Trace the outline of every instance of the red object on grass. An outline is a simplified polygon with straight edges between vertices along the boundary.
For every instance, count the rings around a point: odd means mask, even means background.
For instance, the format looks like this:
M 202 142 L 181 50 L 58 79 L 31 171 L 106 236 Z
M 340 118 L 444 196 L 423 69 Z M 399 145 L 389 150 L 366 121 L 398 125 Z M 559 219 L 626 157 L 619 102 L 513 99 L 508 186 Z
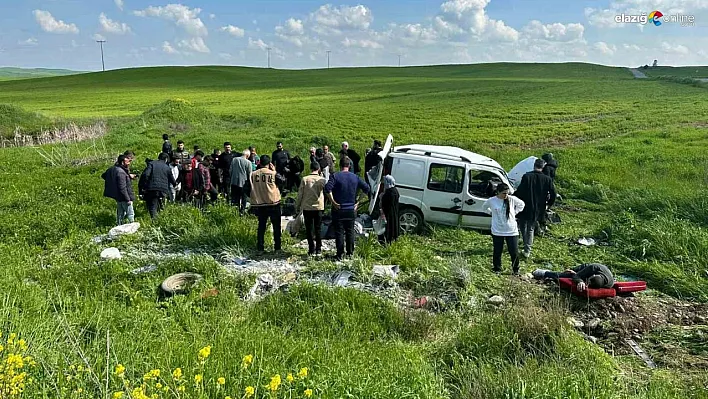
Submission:
M 577 290 L 577 284 L 574 284 L 571 278 L 559 278 L 559 284 L 560 288 L 569 291 L 578 296 L 586 298 L 597 299 L 612 297 L 617 295 L 646 290 L 647 286 L 646 282 L 642 281 L 622 282 L 616 282 L 612 288 L 586 288 L 586 290 L 581 292 Z

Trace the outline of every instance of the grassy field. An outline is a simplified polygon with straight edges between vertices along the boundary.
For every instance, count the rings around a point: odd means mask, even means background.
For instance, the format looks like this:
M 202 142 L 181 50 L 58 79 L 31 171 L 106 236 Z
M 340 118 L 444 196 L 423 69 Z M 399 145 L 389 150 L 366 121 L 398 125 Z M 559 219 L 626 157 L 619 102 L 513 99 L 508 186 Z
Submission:
M 83 72 L 60 69 L 32 68 L 0 67 L 0 80 L 6 80 L 23 79 L 47 77 L 70 75 L 83 73 Z
M 294 238 L 286 238 L 288 257 L 305 265 L 297 284 L 257 302 L 243 301 L 256 276 L 229 273 L 215 260 L 254 252 L 256 222 L 221 204 L 202 213 L 188 207 L 170 206 L 153 223 L 141 204 L 136 207 L 141 232 L 113 243 L 127 254 L 122 260 L 101 262 L 98 255 L 107 244 L 91 244 L 92 237 L 105 233 L 115 224 L 114 203 L 103 198 L 101 174 L 116 154 L 130 148 L 137 153 L 136 168 L 159 151 L 163 132 L 209 151 L 228 139 L 237 150 L 252 145 L 269 154 L 280 139 L 290 151 L 304 156 L 311 145 L 336 145 L 345 139 L 362 152 L 374 139 L 394 135 L 397 144 L 420 143 L 455 145 L 491 156 L 508 169 L 523 158 L 551 150 L 560 161 L 558 187 L 565 200 L 559 209 L 563 222 L 535 244 L 534 257 L 522 266 L 523 273 L 548 264 L 557 270 L 591 260 L 608 264 L 617 274 L 648 280 L 651 290 L 635 300 L 655 304 L 673 300 L 694 307 L 708 302 L 708 150 L 706 89 L 664 80 L 635 80 L 627 69 L 583 64 L 490 64 L 463 66 L 286 71 L 227 67 L 149 68 L 0 83 L 0 108 L 0 133 L 7 137 L 17 126 L 30 135 L 46 124 L 106 122 L 111 130 L 103 139 L 33 148 L 0 148 L 0 278 L 3 339 L 17 332 L 0 357 L 23 352 L 22 337 L 33 360 L 23 360 L 24 379 L 26 397 L 97 398 L 125 391 L 124 397 L 231 398 L 248 397 L 247 387 L 254 387 L 254 397 L 392 398 L 708 398 L 707 357 L 699 334 L 708 333 L 705 324 L 670 324 L 678 330 L 651 330 L 639 341 L 660 367 L 650 371 L 624 347 L 589 343 L 566 323 L 566 317 L 582 304 L 538 285 L 491 273 L 491 238 L 461 229 L 434 227 L 424 236 L 407 236 L 388 248 L 371 241 L 359 241 L 357 259 L 344 265 L 359 281 L 370 282 L 373 264 L 400 264 L 399 288 L 410 295 L 437 298 L 445 304 L 431 312 L 398 305 L 398 301 L 353 289 L 336 289 L 303 281 L 343 267 L 326 261 L 306 261 Z M 202 273 L 204 281 L 188 295 L 160 301 L 155 288 L 166 277 L 181 270 Z M 608 246 L 581 247 L 571 244 L 579 237 L 594 237 Z M 503 294 L 507 303 L 498 309 L 484 303 L 491 294 Z M 153 273 L 133 275 L 129 271 L 148 265 L 158 266 Z M 0 369 L 0 382 L 14 379 L 7 367 Z M 216 296 L 201 295 L 212 287 L 219 291 Z

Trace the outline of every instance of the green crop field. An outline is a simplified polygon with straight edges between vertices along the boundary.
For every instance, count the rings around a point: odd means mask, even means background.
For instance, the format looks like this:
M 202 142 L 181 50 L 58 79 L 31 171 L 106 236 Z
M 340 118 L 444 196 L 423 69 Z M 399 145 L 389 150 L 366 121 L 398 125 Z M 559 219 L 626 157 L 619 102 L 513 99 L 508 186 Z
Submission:
M 83 72 L 60 69 L 30 68 L 0 67 L 0 80 L 6 80 L 23 79 L 36 78 L 60 76 L 78 74 Z
M 144 68 L 48 78 L 0 82 L 0 135 L 4 144 L 13 143 L 16 130 L 27 137 L 72 122 L 83 127 L 102 121 L 109 129 L 104 136 L 73 143 L 0 148 L 0 305 L 3 346 L 0 359 L 23 352 L 32 359 L 14 357 L 0 369 L 0 398 L 21 380 L 25 397 L 123 398 L 226 398 L 260 397 L 375 398 L 708 398 L 708 353 L 705 346 L 708 285 L 708 90 L 679 80 L 690 75 L 676 69 L 636 80 L 627 69 L 572 64 L 511 64 L 292 71 L 224 67 Z M 237 151 L 254 144 L 260 154 L 271 153 L 277 140 L 304 158 L 310 146 L 337 146 L 345 139 L 361 153 L 375 140 L 393 134 L 396 145 L 416 143 L 454 145 L 495 158 L 508 170 L 525 157 L 551 151 L 559 161 L 557 187 L 564 199 L 557 209 L 563 221 L 534 243 L 534 255 L 522 265 L 522 274 L 543 266 L 559 270 L 587 262 L 607 263 L 619 277 L 646 280 L 651 288 L 635 297 L 589 303 L 507 273 L 497 276 L 491 272 L 491 237 L 474 231 L 433 225 L 421 236 L 406 236 L 387 248 L 373 240 L 359 239 L 356 258 L 343 264 L 307 259 L 296 238 L 284 238 L 288 261 L 302 267 L 288 287 L 254 302 L 245 299 L 258 274 L 229 273 L 222 263 L 237 256 L 251 256 L 255 250 L 256 221 L 221 203 L 202 212 L 186 206 L 170 206 L 153 222 L 142 204 L 135 205 L 140 232 L 111 243 L 92 243 L 92 237 L 106 233 L 115 223 L 115 202 L 102 197 L 102 174 L 117 155 L 128 149 L 136 152 L 135 169 L 159 152 L 163 133 L 209 152 L 229 140 Z M 162 279 L 186 271 L 201 273 L 205 279 L 187 294 L 162 300 L 156 292 Z M 376 291 L 333 287 L 316 280 L 344 268 Z M 400 265 L 401 271 L 394 287 L 371 277 L 373 264 Z M 634 338 L 658 366 L 650 370 L 624 342 Z M 584 320 L 599 318 L 601 327 L 576 330 L 566 320 L 569 316 Z M 125 253 L 121 260 L 101 261 L 98 254 L 109 245 Z M 436 306 L 417 310 L 411 300 L 426 295 Z M 592 237 L 603 244 L 587 247 L 574 244 L 581 237 Z M 499 308 L 485 303 L 495 293 L 506 299 Z M 155 264 L 153 272 L 134 274 L 130 270 Z M 583 338 L 583 334 L 597 335 L 597 344 Z M 669 74 L 678 80 L 650 79 Z

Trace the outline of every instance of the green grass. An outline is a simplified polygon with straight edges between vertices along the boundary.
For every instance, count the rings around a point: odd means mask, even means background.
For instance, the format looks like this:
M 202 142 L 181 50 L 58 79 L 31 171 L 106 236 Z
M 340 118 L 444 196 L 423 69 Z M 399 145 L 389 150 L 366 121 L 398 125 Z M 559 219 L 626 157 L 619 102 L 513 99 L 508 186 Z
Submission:
M 102 197 L 104 162 L 51 168 L 33 148 L 0 148 L 0 226 L 0 283 L 3 287 L 0 332 L 19 332 L 30 344 L 29 350 L 41 365 L 25 396 L 36 397 L 72 397 L 105 397 L 105 377 L 109 377 L 109 393 L 124 384 L 112 371 L 119 362 L 127 367 L 126 376 L 134 385 L 149 369 L 160 368 L 166 386 L 173 368 L 182 367 L 190 380 L 201 371 L 206 383 L 202 389 L 187 383 L 187 397 L 242 397 L 245 386 L 255 385 L 261 398 L 271 375 L 293 373 L 308 366 L 311 375 L 297 386 L 295 397 L 312 387 L 316 397 L 417 398 L 705 398 L 706 374 L 687 365 L 667 364 L 664 370 L 650 371 L 624 357 L 611 357 L 566 327 L 566 308 L 531 288 L 527 298 L 516 294 L 519 284 L 490 273 L 491 238 L 472 231 L 435 227 L 425 236 L 408 236 L 386 248 L 372 241 L 358 243 L 359 258 L 348 266 L 360 281 L 369 282 L 373 264 L 400 264 L 400 288 L 439 299 L 443 312 L 437 314 L 397 307 L 394 301 L 351 289 L 334 289 L 308 283 L 296 285 L 254 304 L 243 301 L 256 276 L 230 276 L 215 262 L 223 253 L 248 254 L 255 248 L 255 218 L 239 218 L 232 208 L 221 205 L 202 213 L 187 207 L 169 207 L 152 223 L 142 203 L 136 207 L 141 233 L 113 244 L 125 252 L 144 255 L 110 262 L 97 261 L 103 245 L 89 244 L 93 235 L 104 234 L 114 223 L 114 203 Z M 163 132 L 209 151 L 229 140 L 237 150 L 255 144 L 260 154 L 270 153 L 278 139 L 290 150 L 303 156 L 311 145 L 336 145 L 345 139 L 362 152 L 375 139 L 394 134 L 396 144 L 421 143 L 455 145 L 491 156 L 508 169 L 528 155 L 552 151 L 560 161 L 557 186 L 566 200 L 559 212 L 564 222 L 536 242 L 532 261 L 521 266 L 524 273 L 550 263 L 556 270 L 590 261 L 605 262 L 617 273 L 646 279 L 656 293 L 706 303 L 708 282 L 703 274 L 708 255 L 707 157 L 705 89 L 665 80 L 637 80 L 625 69 L 583 64 L 491 64 L 466 66 L 288 71 L 225 67 L 147 68 L 0 83 L 0 104 L 12 104 L 0 118 L 0 129 L 56 122 L 107 120 L 110 132 L 98 142 L 45 146 L 45 152 L 57 147 L 75 159 L 100 146 L 111 156 L 130 148 L 138 154 L 133 169 L 142 170 L 144 157 L 155 158 Z M 198 272 L 206 278 L 191 294 L 160 301 L 155 288 L 166 277 L 180 271 Z M 309 261 L 301 277 L 338 270 L 337 264 Z M 584 235 L 609 241 L 610 245 L 585 248 L 570 244 Z M 483 304 L 491 294 L 503 294 L 509 303 L 499 310 Z M 72 363 L 90 367 L 92 373 L 65 379 Z M 204 365 L 198 364 L 197 350 L 212 344 L 212 355 Z M 156 272 L 135 276 L 128 271 L 150 264 L 158 266 Z M 253 367 L 243 372 L 240 360 L 249 353 L 257 356 Z M 289 248 L 295 239 L 285 239 L 291 256 L 300 257 L 305 251 Z M 673 344 L 683 345 L 676 334 L 664 334 Z M 205 299 L 199 295 L 214 287 L 219 293 Z M 186 249 L 203 255 L 178 256 Z M 222 389 L 215 382 L 219 376 L 227 379 Z
M 0 67 L 0 80 L 22 79 L 37 78 L 60 76 L 78 74 L 83 72 L 60 69 L 30 68 Z

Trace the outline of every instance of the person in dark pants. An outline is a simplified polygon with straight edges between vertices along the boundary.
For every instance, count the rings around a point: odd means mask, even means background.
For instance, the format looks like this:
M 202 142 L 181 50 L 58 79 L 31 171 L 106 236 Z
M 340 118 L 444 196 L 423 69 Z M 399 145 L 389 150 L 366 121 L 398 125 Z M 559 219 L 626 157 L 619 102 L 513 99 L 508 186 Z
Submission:
M 302 211 L 304 218 L 308 244 L 308 256 L 320 256 L 322 247 L 321 230 L 322 213 L 324 210 L 324 198 L 323 191 L 327 182 L 324 177 L 320 176 L 320 164 L 316 161 L 311 163 L 310 168 L 311 173 L 303 178 L 298 191 L 298 197 L 296 203 L 296 211 L 298 214 Z
M 135 198 L 129 173 L 129 167 L 133 159 L 121 154 L 114 165 L 101 175 L 104 180 L 104 196 L 115 200 L 117 204 L 117 225 L 121 225 L 127 220 L 129 224 L 134 222 L 134 213 L 133 204 Z
M 504 183 L 500 183 L 497 187 L 497 195 L 488 199 L 483 205 L 482 209 L 492 216 L 492 220 L 491 229 L 493 241 L 493 270 L 496 274 L 501 272 L 501 260 L 505 242 L 512 261 L 512 271 L 514 275 L 519 275 L 518 238 L 519 233 L 516 219 L 516 215 L 524 209 L 524 202 L 517 198 L 509 195 L 509 186 Z
M 368 175 L 369 171 L 378 165 L 381 160 L 379 154 L 383 149 L 381 142 L 379 140 L 375 140 L 372 149 L 366 154 L 365 159 L 364 173 L 365 180 L 369 185 L 370 183 Z
M 224 195 L 227 202 L 231 201 L 231 192 L 232 188 L 231 179 L 231 173 L 232 161 L 238 157 L 237 153 L 232 151 L 232 146 L 230 142 L 224 142 L 224 152 L 220 155 L 217 166 L 221 172 L 222 182 L 221 191 Z
M 278 174 L 284 177 L 288 176 L 290 172 L 289 166 L 290 162 L 290 156 L 289 152 L 283 149 L 283 142 L 277 142 L 276 149 L 272 154 L 271 158 L 271 162 L 274 164 L 275 170 Z M 285 184 L 279 184 L 279 188 L 281 192 L 286 189 Z
M 576 284 L 578 291 L 582 292 L 587 288 L 612 288 L 615 282 L 612 274 L 608 267 L 602 264 L 590 263 L 580 265 L 572 269 L 567 270 L 562 273 L 552 271 L 544 269 L 537 269 L 532 272 L 534 278 L 539 279 L 549 278 L 556 281 L 560 278 L 572 278 L 574 284 Z
M 263 253 L 264 249 L 264 240 L 268 220 L 272 222 L 274 241 L 274 250 L 281 253 L 281 197 L 280 192 L 276 184 L 276 175 L 275 166 L 272 164 L 269 156 L 263 155 L 260 160 L 259 169 L 252 173 L 250 177 L 251 191 L 251 206 L 258 218 L 257 249 L 258 253 Z
M 359 154 L 354 150 L 349 147 L 349 143 L 345 141 L 342 144 L 341 148 L 341 152 L 345 153 L 350 160 L 351 166 L 351 171 L 356 175 L 360 175 L 360 162 L 361 158 Z
M 150 163 L 144 172 L 145 178 L 145 193 L 144 198 L 146 202 L 149 213 L 152 219 L 156 218 L 158 213 L 162 208 L 162 200 L 169 197 L 171 187 L 178 186 L 171 169 L 166 162 L 169 158 L 168 154 L 163 152 L 159 154 L 158 160 Z
M 248 192 L 250 177 L 252 173 L 252 164 L 249 159 L 251 154 L 249 150 L 244 150 L 241 157 L 235 158 L 232 161 L 229 176 L 230 174 L 231 196 L 231 204 L 234 206 L 239 206 L 240 215 L 245 214 L 246 199 Z
M 544 219 L 546 214 L 546 210 L 554 204 L 556 197 L 555 187 L 552 179 L 548 176 L 544 175 L 542 171 L 546 163 L 541 159 L 536 159 L 534 166 L 534 171 L 526 173 L 522 178 L 520 185 L 514 195 L 518 198 L 522 200 L 525 206 L 522 212 L 518 214 L 519 225 L 524 243 L 523 257 L 529 258 L 531 253 L 534 237 L 534 233 L 537 222 Z
M 385 241 L 390 244 L 398 238 L 400 232 L 399 215 L 399 203 L 400 195 L 395 185 L 395 179 L 390 175 L 384 176 L 384 193 L 381 198 L 381 208 L 386 221 Z
M 324 191 L 332 205 L 332 220 L 335 227 L 337 254 L 336 256 L 337 260 L 341 260 L 345 254 L 345 237 L 346 239 L 346 256 L 352 256 L 354 251 L 354 222 L 356 218 L 356 211 L 358 207 L 358 191 L 360 190 L 367 194 L 370 192 L 370 187 L 360 178 L 349 170 L 352 166 L 352 161 L 346 157 L 340 161 L 340 171 L 331 176 L 329 181 L 326 185 Z

